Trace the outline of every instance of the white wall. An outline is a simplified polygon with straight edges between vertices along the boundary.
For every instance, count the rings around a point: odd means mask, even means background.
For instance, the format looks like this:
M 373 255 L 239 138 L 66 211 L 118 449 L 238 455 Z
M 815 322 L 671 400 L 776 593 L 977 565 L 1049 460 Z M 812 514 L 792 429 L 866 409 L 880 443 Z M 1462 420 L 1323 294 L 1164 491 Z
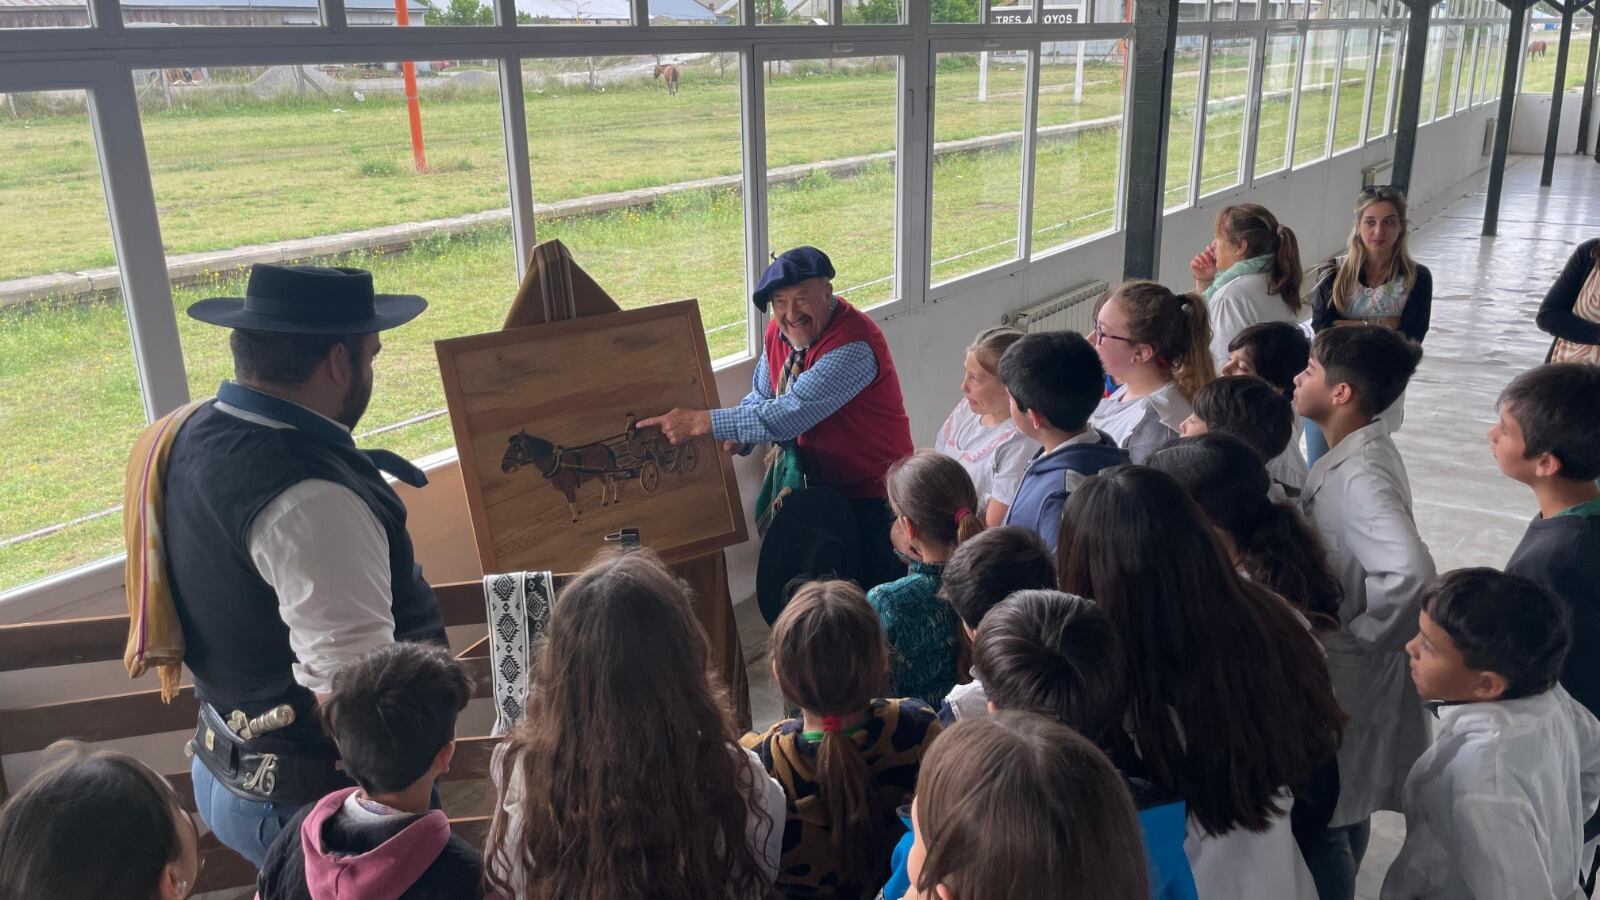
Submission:
M 1513 128 L 1510 149 L 1512 153 L 1543 155 L 1546 144 L 1552 99 L 1550 93 L 1532 94 L 1519 94 L 1513 118 Z M 1560 132 L 1557 147 L 1557 153 L 1571 153 L 1575 149 L 1578 125 L 1581 112 L 1582 93 L 1568 92 L 1563 96 Z M 1595 132 L 1600 119 L 1600 109 L 1591 114 L 1589 151 L 1593 153 Z

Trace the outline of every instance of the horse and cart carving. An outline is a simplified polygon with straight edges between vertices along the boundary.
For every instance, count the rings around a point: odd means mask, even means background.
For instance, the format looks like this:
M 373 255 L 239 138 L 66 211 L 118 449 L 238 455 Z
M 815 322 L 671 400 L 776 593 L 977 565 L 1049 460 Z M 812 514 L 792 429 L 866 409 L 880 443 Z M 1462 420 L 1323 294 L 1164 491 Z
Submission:
M 501 462 L 501 470 L 508 475 L 523 466 L 531 466 L 565 496 L 574 523 L 579 517 L 578 490 L 586 480 L 599 480 L 601 484 L 601 506 L 619 503 L 622 481 L 637 480 L 645 493 L 653 493 L 658 489 L 663 472 L 688 474 L 695 470 L 699 454 L 693 442 L 674 447 L 656 429 L 646 436 L 636 425 L 637 417 L 629 413 L 624 431 L 606 438 L 572 447 L 560 446 L 546 439 L 529 434 L 525 428 L 510 437 L 507 450 Z

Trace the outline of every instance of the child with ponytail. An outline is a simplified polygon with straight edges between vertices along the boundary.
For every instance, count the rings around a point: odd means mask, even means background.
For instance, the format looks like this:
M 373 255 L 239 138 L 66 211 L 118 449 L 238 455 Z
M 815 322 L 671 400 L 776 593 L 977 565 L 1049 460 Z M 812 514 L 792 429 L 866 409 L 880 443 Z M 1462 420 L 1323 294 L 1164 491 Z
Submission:
M 875 587 L 867 595 L 867 600 L 882 621 L 891 653 L 890 695 L 918 698 L 936 709 L 960 678 L 963 636 L 958 615 L 939 594 L 944 566 L 959 544 L 985 529 L 976 491 L 964 468 L 955 459 L 926 448 L 890 467 L 886 477 L 887 496 L 894 516 L 890 542 L 911 567 L 908 575 L 896 581 Z
M 1210 348 L 1215 364 L 1221 367 L 1230 357 L 1229 344 L 1243 329 L 1262 322 L 1298 322 L 1303 306 L 1300 290 L 1303 275 L 1297 239 L 1293 231 L 1261 205 L 1248 203 L 1227 206 L 1219 211 L 1215 220 L 1213 241 L 1190 262 L 1197 289 L 1207 302 L 1212 333 Z
M 1211 350 L 1211 332 L 1205 300 L 1194 294 L 1178 294 L 1153 281 L 1128 281 L 1111 290 L 1097 306 L 1091 339 L 1107 374 L 1121 385 L 1100 403 L 1089 422 L 1128 452 L 1133 463 L 1140 464 L 1154 451 L 1179 436 L 1178 426 L 1192 413 L 1191 399 L 1216 376 Z
M 742 744 L 753 751 L 787 794 L 787 814 L 777 886 L 784 895 L 853 900 L 872 897 L 888 875 L 892 850 L 901 833 L 895 811 L 911 800 L 922 758 L 941 728 L 932 709 L 917 701 L 879 698 L 888 673 L 888 648 L 882 628 L 859 587 L 848 581 L 820 581 L 801 586 L 774 625 L 770 644 L 774 675 L 787 702 L 800 706 L 802 716 L 780 721 L 762 733 L 747 735 Z

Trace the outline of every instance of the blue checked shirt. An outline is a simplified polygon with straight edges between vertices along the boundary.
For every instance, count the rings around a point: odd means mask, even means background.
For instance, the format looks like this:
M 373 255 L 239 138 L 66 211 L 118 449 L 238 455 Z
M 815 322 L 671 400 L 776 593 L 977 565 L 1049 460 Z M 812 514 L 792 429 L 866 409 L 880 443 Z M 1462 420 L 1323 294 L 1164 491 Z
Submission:
M 792 441 L 840 409 L 873 381 L 878 370 L 874 354 L 867 342 L 850 342 L 827 352 L 808 369 L 796 377 L 783 395 L 774 397 L 769 361 L 764 350 L 754 370 L 751 391 L 737 407 L 711 410 L 713 436 L 719 440 L 734 440 L 748 447 L 757 443 Z M 779 360 L 777 364 L 783 366 L 787 360 Z

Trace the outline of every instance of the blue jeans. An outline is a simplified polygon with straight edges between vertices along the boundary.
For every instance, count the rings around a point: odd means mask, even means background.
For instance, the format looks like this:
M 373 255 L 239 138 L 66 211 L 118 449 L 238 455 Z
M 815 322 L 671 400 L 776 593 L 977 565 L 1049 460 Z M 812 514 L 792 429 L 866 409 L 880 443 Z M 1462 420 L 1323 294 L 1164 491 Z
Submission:
M 197 810 L 221 843 L 236 851 L 259 869 L 265 860 L 268 849 L 285 826 L 299 811 L 299 806 L 290 807 L 269 801 L 252 801 L 240 797 L 219 782 L 197 757 L 191 761 L 191 774 Z
M 1304 855 L 1304 860 L 1316 886 L 1320 900 L 1352 900 L 1355 896 L 1357 877 L 1371 834 L 1371 818 L 1355 825 L 1326 829 Z
M 1328 453 L 1330 448 L 1324 435 L 1313 421 L 1309 419 L 1303 419 L 1305 441 L 1306 447 L 1306 459 L 1308 466 L 1315 464 L 1317 460 Z

